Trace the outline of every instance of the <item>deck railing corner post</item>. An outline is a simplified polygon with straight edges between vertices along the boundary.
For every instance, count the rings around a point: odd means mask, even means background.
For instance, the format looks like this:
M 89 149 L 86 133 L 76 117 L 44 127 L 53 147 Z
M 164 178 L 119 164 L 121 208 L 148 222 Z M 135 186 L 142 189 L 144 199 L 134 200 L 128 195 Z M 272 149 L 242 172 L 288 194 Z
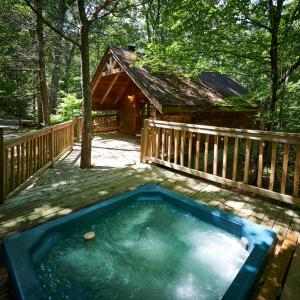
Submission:
M 145 141 L 144 138 L 144 128 L 142 128 L 141 131 L 141 146 L 140 157 L 140 161 L 141 163 L 145 163 L 145 156 L 144 141 Z
M 140 158 L 141 163 L 145 163 L 147 162 L 146 157 L 148 153 L 148 148 L 149 130 L 149 123 L 147 119 L 144 122 L 144 127 L 142 128 L 141 135 L 141 160 Z

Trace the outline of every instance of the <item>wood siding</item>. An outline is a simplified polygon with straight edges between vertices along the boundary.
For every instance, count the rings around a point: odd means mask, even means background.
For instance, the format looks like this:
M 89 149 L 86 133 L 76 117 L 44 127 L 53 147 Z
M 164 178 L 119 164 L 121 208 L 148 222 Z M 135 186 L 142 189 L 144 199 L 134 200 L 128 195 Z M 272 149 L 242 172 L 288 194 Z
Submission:
M 191 119 L 191 123 L 196 124 L 216 126 L 227 127 L 232 128 L 236 128 L 253 129 L 255 124 L 255 115 L 258 113 L 255 111 L 220 111 L 215 110 L 211 111 L 202 111 L 192 114 Z M 171 120 L 174 121 L 176 120 Z

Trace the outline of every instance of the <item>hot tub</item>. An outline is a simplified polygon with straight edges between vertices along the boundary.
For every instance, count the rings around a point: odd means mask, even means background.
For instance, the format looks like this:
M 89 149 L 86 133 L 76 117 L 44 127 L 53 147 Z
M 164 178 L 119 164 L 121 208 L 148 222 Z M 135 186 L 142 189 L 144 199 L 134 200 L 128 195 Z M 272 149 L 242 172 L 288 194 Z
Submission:
M 3 243 L 5 262 L 18 299 L 161 299 L 245 299 L 249 296 L 276 241 L 276 235 L 274 231 L 212 208 L 155 185 L 150 184 L 142 187 L 27 231 L 5 239 Z M 84 234 L 91 231 L 97 235 L 90 242 L 83 239 Z

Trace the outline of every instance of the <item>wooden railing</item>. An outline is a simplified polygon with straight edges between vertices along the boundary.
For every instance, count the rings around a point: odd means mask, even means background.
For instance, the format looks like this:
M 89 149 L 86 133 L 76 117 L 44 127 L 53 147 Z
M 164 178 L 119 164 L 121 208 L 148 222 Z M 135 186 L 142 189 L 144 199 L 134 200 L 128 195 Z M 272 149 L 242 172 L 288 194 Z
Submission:
M 8 140 L 3 140 L 3 129 L 0 130 L 0 153 L 1 157 L 0 186 L 0 202 L 3 202 L 6 198 L 14 195 L 26 187 L 38 176 L 49 167 L 65 153 L 73 148 L 74 138 L 81 141 L 82 127 L 82 118 L 77 118 L 76 120 L 70 121 L 60 124 L 52 126 L 39 130 Z
M 118 131 L 119 129 L 119 118 L 117 114 L 115 114 L 113 115 L 93 116 L 93 133 L 105 132 L 114 131 Z
M 253 130 L 235 129 L 151 120 L 145 120 L 142 136 L 141 163 L 152 162 L 203 178 L 238 189 L 300 206 L 299 191 L 300 159 L 300 134 L 294 134 Z

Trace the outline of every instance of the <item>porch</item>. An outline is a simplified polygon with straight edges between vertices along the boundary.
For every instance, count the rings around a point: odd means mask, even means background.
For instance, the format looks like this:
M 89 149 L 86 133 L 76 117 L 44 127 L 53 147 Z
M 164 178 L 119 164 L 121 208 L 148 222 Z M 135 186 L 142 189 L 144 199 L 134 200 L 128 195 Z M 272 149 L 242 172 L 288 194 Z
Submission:
M 140 164 L 140 147 L 132 137 L 119 133 L 108 133 L 97 135 L 93 141 L 92 156 L 93 168 L 88 170 L 79 169 L 80 151 L 80 144 L 76 143 L 72 151 L 68 153 L 56 162 L 53 167 L 46 170 L 33 184 L 16 196 L 8 200 L 1 205 L 0 216 L 0 239 L 13 234 L 33 227 L 48 221 L 71 213 L 80 209 L 147 183 L 155 183 L 206 204 L 274 229 L 277 233 L 279 241 L 276 247 L 274 256 L 266 269 L 262 280 L 257 292 L 257 299 L 275 299 L 282 286 L 290 262 L 296 247 L 300 228 L 300 212 L 290 206 L 279 205 L 279 202 L 268 200 L 221 187 L 191 176 L 151 164 Z M 0 273 L 0 299 L 10 299 L 10 289 L 8 284 L 6 271 L 1 258 Z M 296 281 L 288 274 L 287 279 L 288 286 L 284 289 L 282 299 L 296 299 L 299 292 L 295 288 L 291 294 L 290 288 Z M 300 258 L 296 256 L 295 262 Z

